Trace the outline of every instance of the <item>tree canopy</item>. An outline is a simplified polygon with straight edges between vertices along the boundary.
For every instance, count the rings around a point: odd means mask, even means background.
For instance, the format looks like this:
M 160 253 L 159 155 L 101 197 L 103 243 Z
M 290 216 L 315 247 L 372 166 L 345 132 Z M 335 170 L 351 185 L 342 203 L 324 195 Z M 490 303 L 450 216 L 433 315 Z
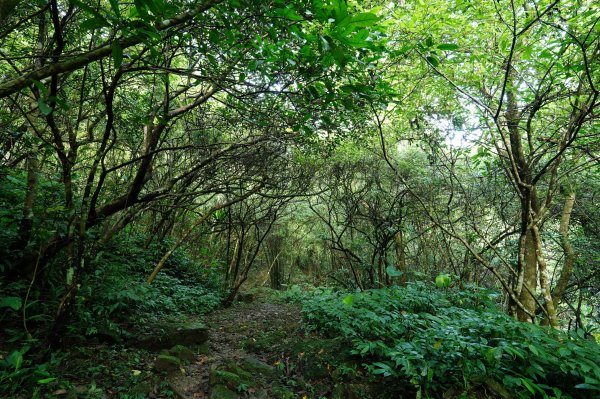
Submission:
M 278 290 L 299 282 L 361 292 L 367 303 L 393 285 L 408 289 L 425 281 L 463 292 L 475 287 L 499 291 L 496 305 L 516 320 L 589 336 L 598 325 L 600 154 L 600 11 L 593 0 L 405 1 L 301 0 L 173 0 L 97 0 L 4 0 L 0 4 L 0 308 L 16 311 L 8 323 L 18 337 L 31 339 L 36 350 L 58 346 L 68 327 L 82 320 L 84 299 L 96 290 L 109 299 L 110 282 L 130 269 L 151 286 L 184 257 L 202 284 L 210 280 L 220 304 L 230 307 L 244 287 L 267 285 Z M 145 265 L 120 266 L 107 261 L 125 240 Z M 308 301 L 323 329 L 331 309 Z M 40 319 L 27 322 L 28 303 L 38 303 L 32 310 Z

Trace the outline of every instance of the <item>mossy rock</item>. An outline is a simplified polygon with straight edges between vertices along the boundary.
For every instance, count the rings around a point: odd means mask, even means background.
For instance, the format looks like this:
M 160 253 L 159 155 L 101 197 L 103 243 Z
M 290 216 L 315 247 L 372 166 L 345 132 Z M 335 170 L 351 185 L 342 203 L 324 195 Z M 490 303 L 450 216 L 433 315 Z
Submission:
M 219 385 L 236 386 L 242 383 L 242 378 L 236 373 L 224 370 L 218 370 L 218 369 L 211 372 L 210 377 L 210 385 Z
M 247 356 L 243 361 L 242 365 L 243 369 L 249 373 L 254 374 L 261 374 L 267 377 L 271 377 L 272 378 L 278 376 L 278 371 L 276 368 L 250 356 Z
M 150 328 L 153 334 L 140 336 L 135 338 L 130 341 L 134 346 L 152 350 L 168 349 L 177 345 L 192 346 L 201 345 L 207 342 L 208 338 L 208 328 L 205 324 L 198 322 L 184 324 L 168 323 L 157 324 Z
M 213 399 L 237 399 L 239 398 L 239 394 L 225 386 L 226 385 L 216 385 L 211 388 L 211 393 L 210 398 Z
M 182 345 L 177 345 L 173 347 L 168 351 L 168 355 L 175 357 L 179 359 L 183 362 L 187 364 L 193 362 L 196 358 L 196 353 L 187 347 Z
M 154 367 L 158 372 L 170 372 L 174 371 L 179 370 L 181 364 L 181 360 L 176 357 L 169 355 L 165 355 L 163 354 L 158 356 L 155 362 Z

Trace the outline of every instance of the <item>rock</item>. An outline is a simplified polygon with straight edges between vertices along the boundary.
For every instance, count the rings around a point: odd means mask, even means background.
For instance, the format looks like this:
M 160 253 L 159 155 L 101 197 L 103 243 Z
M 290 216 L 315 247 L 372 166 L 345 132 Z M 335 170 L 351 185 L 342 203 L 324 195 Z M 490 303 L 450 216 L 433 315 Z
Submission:
M 213 399 L 238 399 L 239 397 L 238 393 L 235 392 L 231 390 L 226 386 L 222 385 L 216 385 L 212 387 L 211 392 L 210 398 Z
M 191 346 L 204 344 L 208 339 L 208 327 L 202 323 L 196 322 L 182 325 L 170 323 L 158 324 L 151 328 L 152 334 L 140 336 L 132 339 L 130 343 L 141 348 L 152 350 L 168 349 L 178 345 Z
M 217 370 L 219 369 L 210 372 L 209 382 L 211 386 L 220 385 L 226 385 L 232 387 L 234 387 L 238 385 L 242 382 L 242 378 L 236 373 L 224 370 Z
M 183 362 L 187 364 L 193 362 L 196 358 L 195 352 L 188 348 L 182 345 L 177 345 L 173 347 L 168 351 L 169 355 L 177 358 Z
M 175 371 L 180 369 L 181 361 L 176 357 L 168 355 L 159 355 L 154 363 L 154 367 L 157 371 L 162 372 L 170 372 Z
M 252 374 L 261 374 L 268 377 L 273 377 L 277 376 L 278 372 L 276 368 L 250 356 L 248 356 L 243 359 L 242 367 L 248 372 Z
M 206 325 L 198 322 L 185 325 L 177 328 L 176 332 L 171 338 L 178 343 L 182 345 L 200 345 L 204 343 L 208 340 L 208 329 Z

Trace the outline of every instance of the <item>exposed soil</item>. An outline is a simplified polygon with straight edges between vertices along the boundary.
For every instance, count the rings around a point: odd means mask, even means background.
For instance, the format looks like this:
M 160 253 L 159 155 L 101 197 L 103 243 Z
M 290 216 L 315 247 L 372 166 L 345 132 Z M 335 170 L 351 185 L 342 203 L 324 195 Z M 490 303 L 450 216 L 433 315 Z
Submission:
M 195 362 L 183 367 L 183 372 L 171 376 L 171 387 L 181 398 L 197 398 L 225 396 L 224 389 L 242 398 L 278 398 L 287 391 L 291 397 L 302 397 L 305 393 L 302 387 L 286 385 L 286 382 L 292 381 L 289 366 L 288 350 L 291 343 L 301 338 L 301 317 L 299 307 L 287 304 L 264 303 L 256 301 L 249 303 L 237 303 L 227 309 L 220 310 L 208 316 L 206 322 L 209 327 L 209 351 L 205 354 L 200 354 Z

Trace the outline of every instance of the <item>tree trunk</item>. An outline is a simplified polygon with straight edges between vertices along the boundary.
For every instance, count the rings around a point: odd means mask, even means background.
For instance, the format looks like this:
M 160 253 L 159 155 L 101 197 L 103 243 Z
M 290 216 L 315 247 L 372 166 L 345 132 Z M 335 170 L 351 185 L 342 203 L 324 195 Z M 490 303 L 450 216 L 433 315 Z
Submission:
M 22 215 L 18 231 L 18 239 L 14 247 L 17 250 L 24 250 L 29 242 L 33 225 L 34 215 L 34 208 L 37 186 L 37 176 L 39 168 L 39 164 L 37 151 L 34 147 L 31 154 L 27 158 L 27 186 Z
M 401 230 L 400 230 L 395 234 L 394 238 L 396 257 L 396 268 L 402 273 L 400 277 L 400 286 L 406 286 L 407 282 L 407 271 L 405 257 L 404 245 L 403 234 Z
M 544 300 L 547 316 L 547 322 L 553 327 L 557 328 L 558 324 L 556 312 L 551 294 L 546 262 L 543 255 L 541 237 L 539 233 L 538 228 L 534 226 L 533 229 L 533 235 L 536 248 L 536 253 L 539 270 L 539 280 Z
M 570 218 L 575 202 L 576 194 L 573 192 L 566 197 L 560 224 L 559 231 L 561 241 L 561 245 L 563 250 L 565 259 L 562 271 L 559 279 L 553 292 L 553 296 L 554 306 L 557 307 L 560 302 L 568 284 L 573 270 L 575 258 L 575 253 L 568 237 Z
M 535 314 L 536 306 L 536 302 L 532 293 L 535 293 L 537 285 L 537 261 L 536 246 L 531 229 L 528 229 L 524 240 L 519 240 L 523 247 L 518 250 L 523 254 L 522 275 L 523 280 L 519 296 L 519 301 L 530 314 Z M 533 321 L 529 315 L 523 309 L 517 308 L 517 317 L 519 321 L 531 322 Z

